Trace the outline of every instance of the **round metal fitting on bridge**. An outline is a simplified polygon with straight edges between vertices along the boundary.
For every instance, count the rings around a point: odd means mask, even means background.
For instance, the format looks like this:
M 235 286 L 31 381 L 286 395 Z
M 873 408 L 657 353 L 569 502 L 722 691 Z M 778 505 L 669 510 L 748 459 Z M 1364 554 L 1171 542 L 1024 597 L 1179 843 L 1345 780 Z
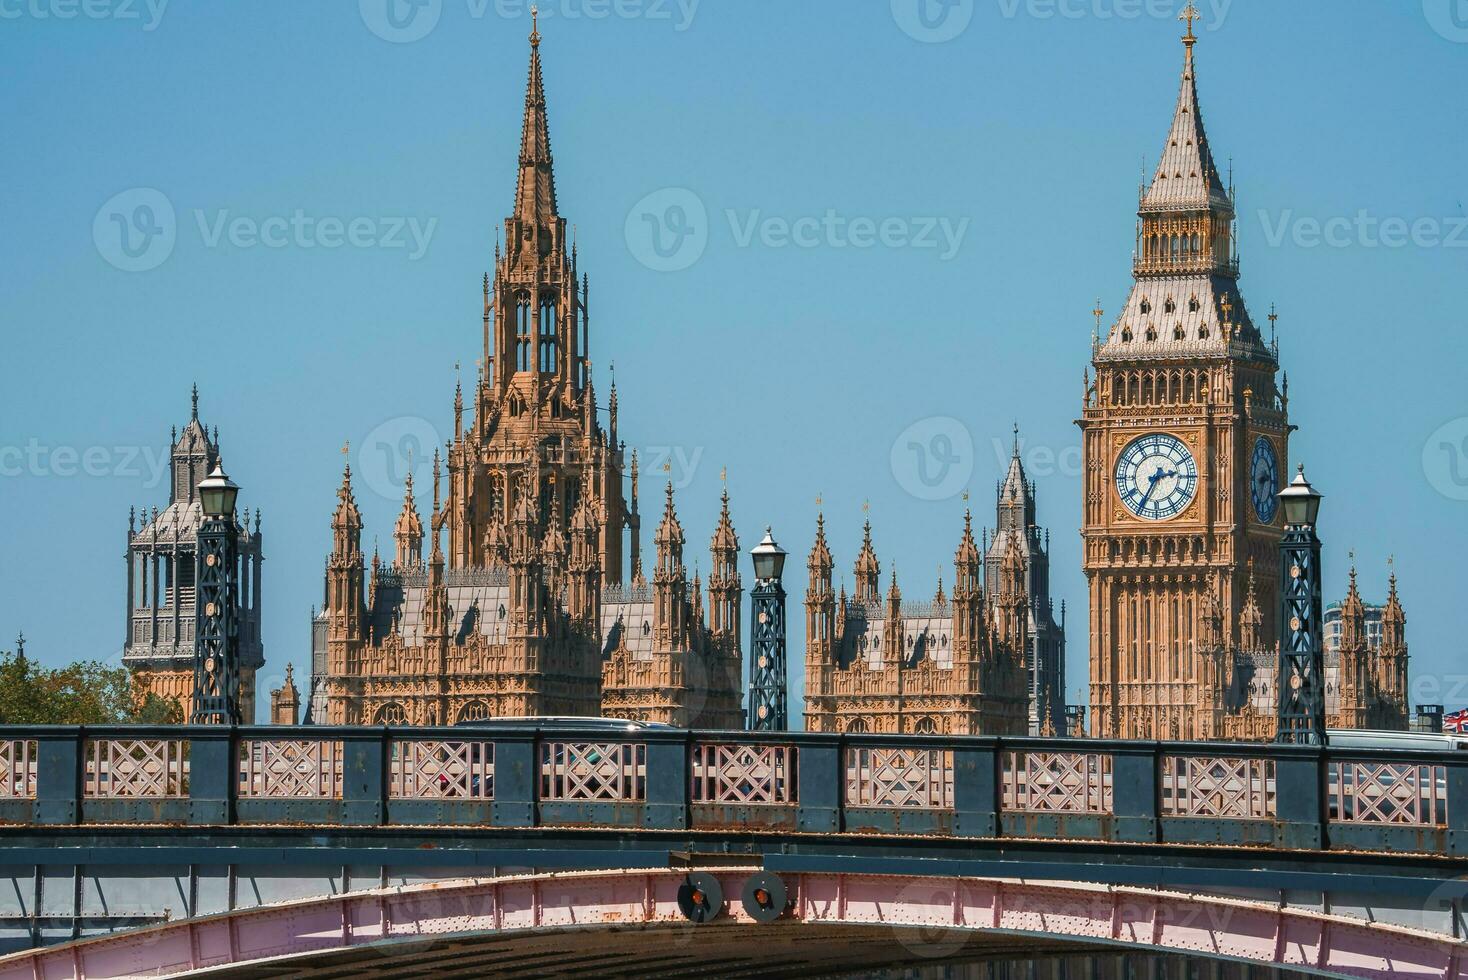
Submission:
M 678 891 L 678 905 L 685 918 L 694 923 L 704 923 L 713 921 L 722 915 L 725 907 L 725 900 L 721 883 L 714 875 L 702 872 L 693 872 L 688 875 Z
M 755 874 L 746 880 L 742 892 L 742 902 L 745 912 L 757 922 L 766 923 L 773 922 L 783 916 L 788 906 L 788 888 L 780 877 L 770 872 L 763 871 Z

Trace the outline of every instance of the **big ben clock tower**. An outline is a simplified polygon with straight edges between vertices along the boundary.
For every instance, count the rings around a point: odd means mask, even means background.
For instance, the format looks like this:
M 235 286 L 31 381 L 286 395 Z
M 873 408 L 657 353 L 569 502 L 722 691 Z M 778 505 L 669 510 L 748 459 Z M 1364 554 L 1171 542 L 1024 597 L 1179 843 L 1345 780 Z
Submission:
M 1251 575 L 1252 565 L 1273 569 L 1281 531 L 1275 499 L 1288 456 L 1287 381 L 1280 391 L 1277 344 L 1264 342 L 1239 292 L 1234 203 L 1212 157 L 1198 102 L 1192 23 L 1197 11 L 1189 4 L 1181 91 L 1159 165 L 1141 199 L 1132 291 L 1106 337 L 1093 342 L 1094 383 L 1087 381 L 1081 426 L 1085 453 L 1084 566 L 1089 581 L 1092 734 L 1105 737 L 1191 739 L 1268 734 L 1226 714 L 1234 650 L 1276 634 L 1277 585 L 1272 574 Z

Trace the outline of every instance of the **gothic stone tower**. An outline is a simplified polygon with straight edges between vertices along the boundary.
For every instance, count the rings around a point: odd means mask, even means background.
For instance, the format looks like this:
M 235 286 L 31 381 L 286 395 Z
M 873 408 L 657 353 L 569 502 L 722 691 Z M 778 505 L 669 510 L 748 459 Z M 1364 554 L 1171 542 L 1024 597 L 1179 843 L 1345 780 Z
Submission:
M 1089 581 L 1092 732 L 1099 736 L 1209 739 L 1225 736 L 1223 696 L 1229 665 L 1209 644 L 1238 649 L 1251 558 L 1262 568 L 1274 568 L 1281 527 L 1275 499 L 1288 456 L 1287 380 L 1281 392 L 1277 345 L 1263 341 L 1240 296 L 1233 238 L 1236 207 L 1216 168 L 1201 115 L 1195 75 L 1194 36 L 1189 18 L 1180 94 L 1159 165 L 1141 200 L 1133 289 L 1106 340 L 1093 342 L 1094 386 L 1087 380 L 1081 420 L 1085 460 L 1083 514 L 1084 566 Z M 1267 574 L 1257 583 L 1262 636 L 1276 636 L 1277 587 Z M 1209 635 L 1207 617 L 1217 609 L 1218 636 Z
M 1028 730 L 1026 663 L 1030 619 L 1023 547 L 1018 532 L 1012 532 L 989 599 L 986 595 L 982 557 L 973 536 L 971 515 L 967 513 L 954 562 L 954 590 L 950 600 L 940 581 L 931 603 L 904 603 L 894 573 L 884 599 L 879 590 L 880 570 L 868 522 L 855 566 L 856 592 L 849 600 L 843 587 L 838 598 L 832 587 L 833 560 L 826 541 L 823 517 L 818 517 L 817 536 L 808 560 L 806 680 L 806 726 L 809 731 L 989 735 L 1025 735 Z
M 1037 525 L 1036 486 L 1027 479 L 1020 454 L 1019 433 L 1016 425 L 1013 454 L 1005 477 L 996 488 L 996 530 L 986 549 L 984 559 L 986 594 L 990 604 L 1000 602 L 1003 570 L 1013 546 L 1023 570 L 1025 593 L 1028 598 L 1026 660 L 1029 691 L 1029 735 L 1065 736 L 1065 638 L 1063 621 L 1057 622 L 1049 592 L 1049 535 Z
M 555 527 L 565 541 L 582 492 L 591 493 L 598 528 L 595 546 L 602 584 L 617 585 L 623 581 L 623 529 L 631 529 L 633 564 L 638 554 L 638 520 L 623 498 L 623 448 L 617 438 L 617 394 L 613 383 L 605 430 L 598 419 L 589 358 L 588 279 L 578 276 L 576 249 L 567 240 L 567 222 L 558 212 L 540 54 L 540 34 L 533 32 L 514 210 L 504 223 L 504 249 L 496 248 L 494 275 L 483 280 L 483 358 L 474 395 L 473 425 L 464 428 L 462 394 L 455 394 L 455 435 L 448 452 L 449 492 L 444 516 L 448 533 L 448 564 L 454 568 L 502 566 L 509 516 L 517 510 L 519 493 L 529 493 L 537 522 Z
M 435 452 L 431 515 L 424 521 L 410 479 L 394 529 L 392 561 L 362 555 L 362 523 L 347 467 L 338 495 L 323 611 L 313 624 L 312 720 L 340 724 L 452 724 L 500 716 L 605 715 L 703 727 L 738 727 L 740 687 L 738 547 L 726 503 L 712 549 L 716 576 L 710 580 L 711 623 L 706 625 L 699 581 L 689 581 L 683 562 L 683 536 L 670 495 L 658 539 L 657 570 L 651 588 L 640 573 L 636 456 L 630 462 L 630 506 L 623 496 L 623 448 L 617 437 L 617 393 L 611 388 L 604 428 L 597 414 L 588 349 L 586 287 L 556 205 L 538 34 L 533 35 L 514 213 L 505 223 L 506 248 L 496 254 L 494 279 L 484 278 L 483 364 L 474 393 L 474 419 L 465 426 L 463 391 L 455 392 L 453 437 L 447 446 L 448 490 L 444 495 L 440 458 Z M 623 585 L 623 535 L 630 531 L 632 581 Z
M 123 661 L 130 671 L 136 697 L 152 694 L 178 701 L 185 719 L 192 711 L 197 533 L 203 519 L 197 486 L 220 460 L 218 434 L 211 435 L 198 418 L 198 387 L 194 387 L 190 420 L 181 432 L 174 430 L 170 470 L 170 497 L 166 509 L 144 512 L 141 527 L 136 526 L 136 510 L 129 522 L 127 553 L 127 619 Z M 241 712 L 247 722 L 253 721 L 255 698 L 255 672 L 264 664 L 260 602 L 262 542 L 259 513 L 255 514 L 253 530 L 247 511 L 239 527 L 240 588 L 238 616 L 241 672 Z

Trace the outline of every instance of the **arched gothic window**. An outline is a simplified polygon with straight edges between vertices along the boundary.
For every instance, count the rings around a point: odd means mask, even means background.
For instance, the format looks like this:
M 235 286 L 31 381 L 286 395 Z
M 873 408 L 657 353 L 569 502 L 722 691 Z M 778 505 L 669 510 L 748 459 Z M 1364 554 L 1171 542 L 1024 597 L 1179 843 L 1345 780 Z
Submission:
M 476 699 L 468 702 L 460 707 L 455 723 L 482 721 L 490 718 L 490 709 L 487 703 L 482 700 Z
M 528 371 L 530 367 L 530 347 L 533 330 L 531 319 L 530 304 L 528 294 L 521 293 L 517 298 L 516 305 L 516 371 Z
M 557 370 L 558 360 L 557 310 L 554 298 L 545 296 L 540 303 L 539 318 L 538 369 L 543 373 L 552 373 Z
M 400 702 L 389 702 L 380 706 L 375 713 L 373 723 L 381 725 L 401 725 L 407 723 L 406 710 Z

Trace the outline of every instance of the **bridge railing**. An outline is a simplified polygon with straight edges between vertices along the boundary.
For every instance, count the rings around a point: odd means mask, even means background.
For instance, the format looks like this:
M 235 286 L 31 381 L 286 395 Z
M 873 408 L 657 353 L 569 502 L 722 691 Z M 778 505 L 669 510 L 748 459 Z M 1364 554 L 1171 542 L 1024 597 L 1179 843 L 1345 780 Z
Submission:
M 1251 744 L 680 731 L 593 732 L 573 728 L 82 727 L 0 727 L 0 824 L 406 825 L 776 831 L 1065 839 L 1153 844 L 1215 844 L 1269 848 L 1468 853 L 1468 753 L 1349 748 L 1327 749 Z

